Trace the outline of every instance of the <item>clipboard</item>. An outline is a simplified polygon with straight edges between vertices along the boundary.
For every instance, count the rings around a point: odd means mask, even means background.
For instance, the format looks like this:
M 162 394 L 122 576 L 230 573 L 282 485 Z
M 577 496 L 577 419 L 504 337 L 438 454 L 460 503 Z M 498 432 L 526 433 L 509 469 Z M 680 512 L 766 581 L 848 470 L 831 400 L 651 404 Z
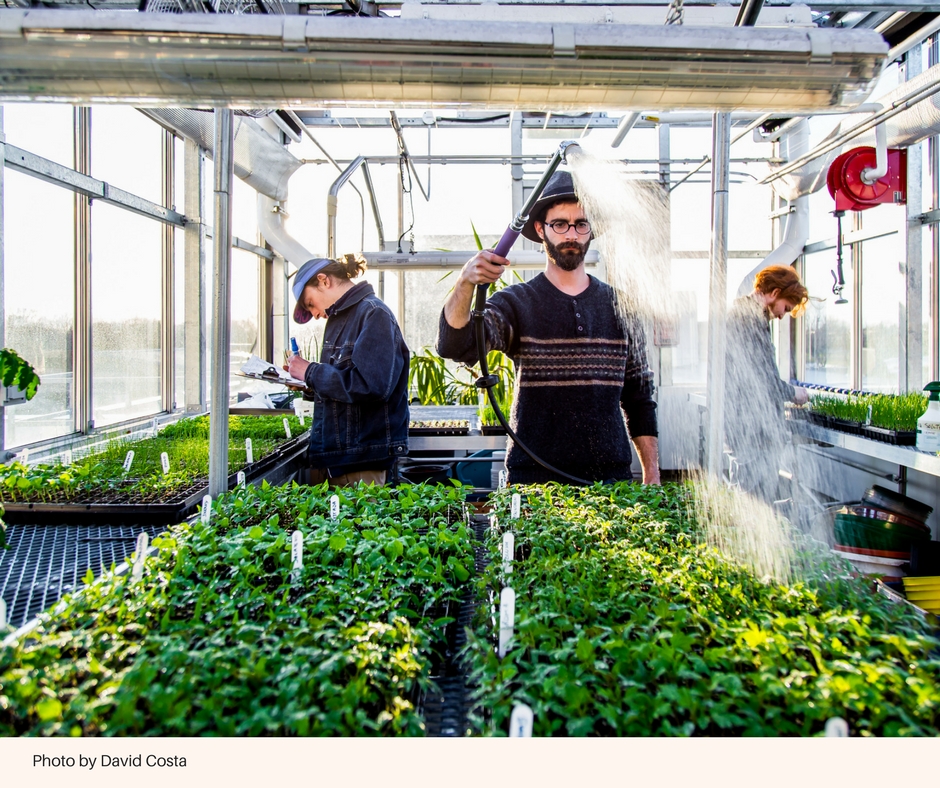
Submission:
M 270 373 L 248 373 L 241 371 L 235 372 L 239 376 L 281 385 L 297 387 L 305 390 L 308 388 L 305 382 L 291 376 L 281 377 L 274 372 Z

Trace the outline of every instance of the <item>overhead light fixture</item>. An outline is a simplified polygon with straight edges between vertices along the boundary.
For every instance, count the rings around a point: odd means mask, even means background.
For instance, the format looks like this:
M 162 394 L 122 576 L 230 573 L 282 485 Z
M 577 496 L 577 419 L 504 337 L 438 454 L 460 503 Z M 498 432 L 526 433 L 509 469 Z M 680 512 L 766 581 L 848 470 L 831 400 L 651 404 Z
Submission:
M 40 9 L 0 11 L 0 100 L 54 100 L 200 106 L 419 107 L 551 109 L 555 111 L 598 109 L 634 110 L 667 109 L 834 111 L 854 106 L 867 97 L 881 71 L 888 45 L 871 29 L 731 28 L 607 24 L 495 23 L 413 19 L 255 15 L 149 14 Z

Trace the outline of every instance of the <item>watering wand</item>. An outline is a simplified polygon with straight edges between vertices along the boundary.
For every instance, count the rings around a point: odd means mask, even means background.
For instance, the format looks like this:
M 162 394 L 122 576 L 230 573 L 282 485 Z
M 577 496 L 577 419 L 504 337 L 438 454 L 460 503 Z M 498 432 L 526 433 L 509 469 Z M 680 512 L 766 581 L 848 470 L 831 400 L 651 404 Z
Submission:
M 481 284 L 477 286 L 475 305 L 472 316 L 481 371 L 481 377 L 475 382 L 476 386 L 486 390 L 491 405 L 498 420 L 512 440 L 534 461 L 551 472 L 580 484 L 590 484 L 591 482 L 568 474 L 552 466 L 540 458 L 521 442 L 509 425 L 496 400 L 492 389 L 498 382 L 497 376 L 490 374 L 488 369 L 485 331 L 484 312 L 489 284 Z M 581 149 L 577 142 L 567 139 L 560 144 L 526 202 L 512 220 L 494 249 L 495 254 L 506 257 L 529 218 L 529 214 L 541 195 L 551 177 L 560 165 L 567 162 L 568 149 L 573 147 Z

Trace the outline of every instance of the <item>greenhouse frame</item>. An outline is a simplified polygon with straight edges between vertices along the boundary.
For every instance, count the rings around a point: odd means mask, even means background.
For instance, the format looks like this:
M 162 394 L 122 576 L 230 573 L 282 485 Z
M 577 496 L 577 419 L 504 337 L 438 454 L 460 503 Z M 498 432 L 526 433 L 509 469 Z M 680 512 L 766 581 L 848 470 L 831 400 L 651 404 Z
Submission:
M 731 6 L 703 0 L 100 0 L 96 2 L 9 0 L 0 11 L 0 339 L 3 367 L 0 446 L 0 736 L 937 736 L 940 732 L 940 441 L 940 424 L 929 424 L 940 382 L 940 3 L 899 0 L 748 0 Z M 505 452 L 518 451 L 519 360 L 507 350 L 484 370 L 439 356 L 439 333 L 469 260 L 517 235 L 555 167 L 575 173 L 580 155 L 612 174 L 587 206 L 616 201 L 624 183 L 649 214 L 623 213 L 593 242 L 582 269 L 638 309 L 658 423 L 656 485 L 633 433 L 632 476 L 517 484 Z M 311 424 L 323 424 L 324 397 L 283 385 L 292 353 L 328 365 L 329 319 L 296 323 L 294 278 L 308 260 L 361 256 L 368 282 L 409 349 L 407 450 L 388 464 L 387 486 L 334 485 L 308 457 Z M 738 300 L 759 293 L 754 276 L 771 265 L 793 269 L 809 295 L 790 314 L 765 313 L 779 383 L 805 400 L 770 405 L 736 373 L 732 319 Z M 513 263 L 492 290 L 542 281 L 551 261 L 542 245 L 522 236 L 505 256 Z M 774 492 L 764 501 L 741 486 L 756 465 L 770 464 Z M 727 437 L 733 412 L 749 405 L 750 452 Z M 783 441 L 763 428 L 779 410 Z M 556 424 L 558 444 L 577 439 Z

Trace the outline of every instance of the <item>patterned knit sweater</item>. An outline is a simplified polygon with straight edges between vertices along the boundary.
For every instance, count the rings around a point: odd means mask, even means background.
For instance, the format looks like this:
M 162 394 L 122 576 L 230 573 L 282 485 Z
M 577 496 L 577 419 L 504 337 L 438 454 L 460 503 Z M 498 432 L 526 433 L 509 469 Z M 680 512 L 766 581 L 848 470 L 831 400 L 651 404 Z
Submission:
M 625 332 L 614 309 L 614 292 L 610 287 L 591 276 L 588 288 L 576 296 L 565 295 L 542 274 L 527 282 L 516 284 L 495 293 L 487 302 L 485 316 L 488 349 L 504 351 L 516 366 L 516 385 L 510 423 L 520 440 L 542 459 L 560 470 L 590 481 L 631 478 L 632 455 L 627 430 L 632 437 L 657 435 L 653 381 L 646 357 L 644 333 L 638 322 Z M 472 322 L 462 329 L 453 329 L 441 314 L 437 349 L 441 356 L 470 364 L 478 361 Z M 534 462 L 524 451 L 510 443 L 506 460 L 511 482 L 522 484 L 569 480 L 554 475 Z

